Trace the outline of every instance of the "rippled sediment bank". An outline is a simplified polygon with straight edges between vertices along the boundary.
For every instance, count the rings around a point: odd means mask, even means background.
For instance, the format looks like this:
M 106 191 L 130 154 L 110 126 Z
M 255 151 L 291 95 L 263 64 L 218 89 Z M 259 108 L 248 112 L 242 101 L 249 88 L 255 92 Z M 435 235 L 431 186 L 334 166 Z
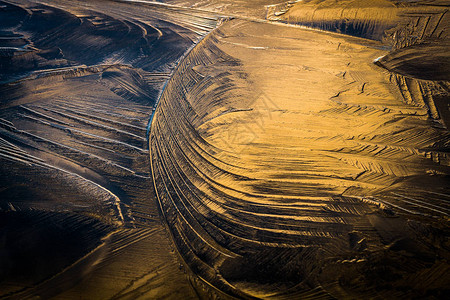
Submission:
M 420 285 L 409 285 L 408 280 L 422 277 L 424 270 L 416 251 L 425 251 L 435 269 L 448 270 L 446 263 L 434 253 L 432 243 L 423 241 L 414 228 L 418 224 L 407 219 L 415 215 L 444 221 L 448 215 L 447 190 L 448 163 L 438 145 L 448 142 L 448 130 L 434 127 L 425 107 L 412 106 L 404 101 L 390 75 L 371 63 L 385 53 L 377 44 L 357 39 L 274 25 L 233 20 L 226 23 L 197 45 L 181 63 L 167 84 L 154 117 L 151 132 L 151 151 L 154 180 L 161 207 L 181 254 L 191 269 L 207 284 L 236 297 L 288 298 L 293 297 L 387 297 L 394 292 L 401 297 L 425 291 Z M 379 268 L 388 269 L 398 279 L 378 283 L 368 274 Z M 416 258 L 409 260 L 410 271 L 406 271 L 399 262 L 407 257 L 390 248 L 393 243 Z M 432 293 L 440 294 L 445 284 L 443 279 Z M 442 157 L 439 161 L 433 159 L 434 154 Z M 408 285 L 410 292 L 401 292 Z

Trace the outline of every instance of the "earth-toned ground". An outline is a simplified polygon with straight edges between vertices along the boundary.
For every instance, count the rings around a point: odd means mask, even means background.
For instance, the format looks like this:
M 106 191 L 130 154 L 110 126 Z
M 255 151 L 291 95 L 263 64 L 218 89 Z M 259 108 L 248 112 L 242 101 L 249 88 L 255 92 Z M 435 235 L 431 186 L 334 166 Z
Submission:
M 447 1 L 366 1 L 362 0 L 264 1 L 183 0 L 151 1 L 50 1 L 2 0 L 0 10 L 0 299 L 213 299 L 217 298 L 330 299 L 444 299 L 450 283 L 449 246 L 450 183 L 449 152 L 450 101 L 449 8 Z

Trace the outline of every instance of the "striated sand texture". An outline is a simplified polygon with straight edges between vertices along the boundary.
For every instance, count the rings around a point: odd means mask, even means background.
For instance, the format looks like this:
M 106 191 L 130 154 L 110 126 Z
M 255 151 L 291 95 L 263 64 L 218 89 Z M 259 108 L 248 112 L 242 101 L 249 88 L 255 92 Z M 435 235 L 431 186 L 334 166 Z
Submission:
M 450 102 L 449 1 L 327 0 L 297 1 L 259 1 L 187 0 L 51 1 L 0 0 L 0 299 L 425 299 L 445 299 L 450 285 L 449 220 L 450 211 L 449 150 Z

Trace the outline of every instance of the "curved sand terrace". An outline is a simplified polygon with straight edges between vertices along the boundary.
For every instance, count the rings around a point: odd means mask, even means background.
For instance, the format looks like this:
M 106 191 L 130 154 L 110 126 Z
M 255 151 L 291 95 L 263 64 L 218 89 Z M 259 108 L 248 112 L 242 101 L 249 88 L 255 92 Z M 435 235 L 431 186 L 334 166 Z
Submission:
M 446 162 L 435 163 L 425 150 L 448 140 L 448 131 L 432 127 L 425 107 L 413 107 L 403 101 L 388 73 L 373 64 L 373 60 L 387 53 L 374 42 L 283 26 L 231 20 L 206 37 L 180 64 L 165 89 L 153 120 L 151 135 L 152 170 L 161 207 L 181 253 L 190 267 L 207 283 L 238 297 L 304 297 L 309 296 L 338 297 L 389 297 L 393 288 L 407 286 L 409 280 L 423 276 L 421 263 L 415 258 L 407 262 L 413 270 L 404 270 L 386 257 L 399 260 L 399 252 L 388 248 L 401 237 L 408 241 L 400 249 L 416 257 L 419 248 L 433 253 L 404 218 L 391 216 L 384 208 L 392 203 L 400 212 L 448 218 L 448 200 L 434 192 L 447 188 L 445 176 L 428 174 L 448 174 Z M 402 279 L 375 282 L 366 271 L 375 272 L 379 268 L 387 268 Z M 394 296 L 403 297 L 417 293 L 413 288 L 407 292 L 399 292 Z M 434 267 L 447 269 L 446 263 L 437 259 Z M 392 288 L 385 288 L 388 281 Z
M 0 80 L 0 149 L 1 169 L 0 201 L 2 253 L 0 264 L 0 298 L 112 299 L 265 298 L 288 299 L 407 298 L 444 297 L 448 284 L 448 219 L 450 194 L 448 190 L 448 120 L 447 15 L 440 1 L 417 2 L 363 1 L 215 1 L 57 1 L 45 2 L 1 1 Z M 343 34 L 299 28 L 304 25 Z

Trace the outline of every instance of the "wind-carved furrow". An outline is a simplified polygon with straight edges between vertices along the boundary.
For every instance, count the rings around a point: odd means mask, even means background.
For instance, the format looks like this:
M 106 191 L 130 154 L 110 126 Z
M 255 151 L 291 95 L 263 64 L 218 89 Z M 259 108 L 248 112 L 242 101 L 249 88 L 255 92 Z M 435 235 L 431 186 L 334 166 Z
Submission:
M 336 2 L 325 0 L 311 3 L 302 1 L 268 6 L 266 18 L 270 20 L 306 26 L 370 39 L 383 41 L 392 46 L 392 51 L 386 55 L 376 59 L 375 63 L 385 68 L 391 72 L 391 77 L 397 84 L 406 102 L 410 104 L 427 108 L 429 117 L 436 121 L 436 125 L 448 127 L 450 123 L 448 111 L 446 104 L 450 94 L 448 73 L 449 65 L 448 47 L 449 43 L 449 38 L 447 30 L 450 18 L 446 5 L 439 4 L 439 1 L 432 1 L 423 5 L 404 3 L 404 5 L 395 5 L 390 1 L 356 1 L 348 0 Z M 343 71 L 342 76 L 350 75 L 357 81 L 358 76 Z
M 84 144 L 90 147 L 99 147 L 98 144 L 104 146 L 98 149 L 107 149 L 103 147 L 108 147 L 110 151 L 132 156 L 137 154 L 148 153 L 147 151 L 142 149 L 120 141 L 111 139 L 88 133 L 75 129 L 71 127 L 66 127 L 58 125 L 55 125 L 27 115 L 18 115 L 23 117 L 24 119 L 28 119 L 37 123 L 61 130 L 64 132 L 69 134 L 71 138 L 76 138 L 85 141 Z
M 216 223 L 217 228 L 227 228 L 232 232 L 241 236 L 241 238 L 245 238 L 245 228 L 249 229 L 258 230 L 259 225 L 267 231 L 279 231 L 287 234 L 291 231 L 294 234 L 300 234 L 288 229 L 290 228 L 289 224 L 278 224 L 272 221 L 276 220 L 276 215 L 271 222 L 267 223 L 270 218 L 270 214 L 264 223 L 259 221 L 263 221 L 257 218 L 253 222 L 248 222 L 247 224 L 252 224 L 251 226 L 244 223 L 234 221 L 232 217 L 234 212 L 231 210 L 223 216 L 224 221 L 222 222 L 216 218 L 210 218 L 212 223 Z M 190 207 L 195 212 L 199 212 L 205 215 L 212 215 L 216 209 L 216 211 L 222 207 L 215 205 L 208 208 L 208 202 L 213 200 L 208 200 L 208 195 L 204 194 L 202 198 L 194 198 L 189 194 L 193 191 L 188 190 L 187 193 L 182 193 L 180 199 L 189 201 L 184 206 Z M 179 182 L 183 182 L 183 178 L 179 178 L 179 174 L 171 174 L 176 175 L 174 181 L 175 182 L 178 190 L 184 190 L 179 186 Z M 263 238 L 264 232 L 260 234 L 260 238 Z M 239 212 L 237 209 L 236 212 L 239 216 Z M 245 212 L 241 216 L 246 216 Z M 244 230 L 239 229 L 243 226 Z M 274 240 L 274 237 L 268 240 Z
M 68 183 L 71 182 L 68 188 L 69 191 L 71 188 L 80 189 L 84 189 L 86 194 L 88 194 L 92 197 L 95 197 L 98 202 L 105 206 L 102 210 L 110 215 L 108 220 L 111 224 L 115 224 L 123 222 L 124 218 L 119 198 L 109 190 L 94 182 L 86 178 L 84 181 L 77 180 L 77 178 L 82 176 L 72 172 L 66 168 L 61 168 L 57 166 L 50 165 L 43 160 L 30 154 L 21 152 L 17 154 L 10 152 L 4 153 L 0 147 L 0 156 L 14 163 L 25 164 L 24 169 L 28 169 L 29 172 L 41 174 L 41 180 L 49 180 L 48 174 L 44 171 L 50 169 L 55 172 L 57 180 Z M 77 201 L 73 202 L 69 201 L 63 205 L 67 207 L 75 206 Z M 25 202 L 17 206 L 21 209 L 27 209 L 27 203 Z M 112 207 L 116 212 L 108 211 Z M 42 203 L 43 208 L 49 205 Z M 42 205 L 37 204 L 36 208 L 38 208 Z M 18 176 L 22 176 L 24 175 L 16 174 Z
M 131 103 L 126 107 L 114 106 L 114 111 L 112 111 L 110 104 L 100 103 L 102 104 L 91 103 L 90 107 L 88 108 L 85 107 L 83 99 L 72 99 L 71 103 L 67 103 L 63 98 L 61 99 L 56 99 L 52 102 L 56 105 L 60 107 L 64 107 L 70 109 L 74 109 L 82 111 L 92 114 L 96 116 L 103 116 L 114 119 L 114 123 L 115 122 L 123 123 L 120 121 L 124 121 L 128 123 L 131 123 L 138 127 L 145 127 L 144 125 L 146 124 L 143 118 L 148 117 L 148 106 L 142 106 Z
M 450 18 L 447 7 L 437 5 L 433 7 L 409 7 L 402 9 L 399 15 L 404 21 L 400 25 L 386 33 L 388 38 L 393 42 L 393 50 L 386 55 L 377 59 L 375 63 L 391 72 L 391 77 L 396 82 L 405 102 L 415 106 L 425 107 L 430 118 L 436 122 L 436 126 L 440 126 L 448 128 L 450 123 L 448 111 L 446 104 L 450 95 L 448 71 L 449 67 L 449 58 L 448 53 L 449 37 L 447 31 Z
M 153 179 L 161 211 L 170 229 L 181 256 L 199 280 L 230 295 L 245 298 L 309 294 L 343 296 L 339 287 L 329 283 L 321 274 L 333 271 L 322 263 L 329 257 L 343 257 L 354 251 L 387 251 L 383 244 L 393 237 L 384 230 L 388 206 L 403 214 L 443 217 L 449 212 L 445 206 L 426 200 L 428 193 L 413 186 L 414 180 L 428 181 L 432 175 L 441 183 L 449 172 L 443 148 L 448 136 L 446 131 L 431 126 L 425 105 L 413 106 L 394 94 L 388 75 L 373 66 L 371 57 L 378 57 L 382 51 L 352 43 L 344 37 L 328 37 L 326 43 L 322 33 L 235 20 L 230 20 L 203 39 L 183 58 L 164 89 L 152 120 L 149 138 Z M 284 36 L 290 47 L 282 54 L 270 49 L 274 42 L 268 36 Z M 322 284 L 321 292 L 313 291 L 308 284 L 313 277 Z M 336 76 L 331 67 L 342 70 L 341 74 L 357 74 L 358 85 L 351 76 Z M 258 47 L 245 47 L 246 39 L 254 41 L 255 35 L 259 38 Z M 372 290 L 366 296 L 387 295 L 387 290 Z M 431 159 L 427 153 L 440 153 L 441 160 Z M 363 281 L 374 287 L 378 285 L 362 275 Z M 292 65 L 306 65 L 292 74 Z M 436 183 L 426 188 L 432 192 L 440 183 Z M 321 59 L 311 59 L 309 53 L 316 53 Z M 240 42 L 232 44 L 238 30 Z M 327 66 L 319 65 L 321 60 L 327 60 Z M 363 259 L 359 263 L 368 266 L 369 262 Z
M 413 205 L 417 206 L 436 212 L 449 216 L 450 209 L 440 206 L 432 204 L 427 201 L 427 202 L 406 196 L 396 193 L 392 193 L 396 196 L 400 197 L 402 202 L 403 201 Z

